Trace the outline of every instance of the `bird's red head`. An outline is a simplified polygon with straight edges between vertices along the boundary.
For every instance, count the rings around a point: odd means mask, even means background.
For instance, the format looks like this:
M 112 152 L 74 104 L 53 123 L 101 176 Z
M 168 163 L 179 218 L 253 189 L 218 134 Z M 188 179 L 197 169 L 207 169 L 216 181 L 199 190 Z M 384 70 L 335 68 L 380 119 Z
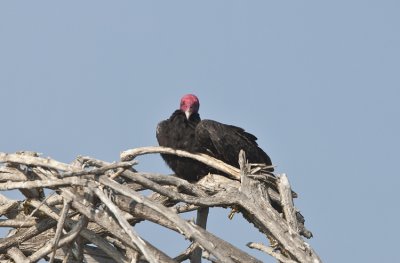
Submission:
M 200 105 L 199 100 L 196 95 L 190 94 L 186 94 L 188 95 L 184 95 L 181 99 L 180 106 L 180 110 L 184 112 L 187 118 L 188 120 L 193 113 L 198 113 L 198 112 Z

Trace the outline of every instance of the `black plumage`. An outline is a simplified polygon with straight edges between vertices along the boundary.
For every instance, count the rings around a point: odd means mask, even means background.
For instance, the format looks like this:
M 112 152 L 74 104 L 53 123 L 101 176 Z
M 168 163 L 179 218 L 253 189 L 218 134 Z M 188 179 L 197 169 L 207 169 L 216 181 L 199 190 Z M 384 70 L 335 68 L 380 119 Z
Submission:
M 181 101 L 181 107 L 172 114 L 170 118 L 159 123 L 157 127 L 157 139 L 160 146 L 162 146 L 185 150 L 194 153 L 204 153 L 221 160 L 233 166 L 238 167 L 238 156 L 241 149 L 246 152 L 246 156 L 250 163 L 262 163 L 268 165 L 272 165 L 271 160 L 267 154 L 257 145 L 257 138 L 243 129 L 239 127 L 224 124 L 211 120 L 205 120 L 201 121 L 198 111 L 199 107 L 199 102 L 196 96 L 190 94 L 184 96 Z M 161 155 L 169 167 L 174 171 L 176 175 L 189 181 L 194 181 L 198 180 L 209 173 L 216 173 L 213 169 L 201 163 L 188 158 L 178 157 L 173 155 L 163 154 Z M 268 171 L 272 172 L 274 168 L 269 168 Z

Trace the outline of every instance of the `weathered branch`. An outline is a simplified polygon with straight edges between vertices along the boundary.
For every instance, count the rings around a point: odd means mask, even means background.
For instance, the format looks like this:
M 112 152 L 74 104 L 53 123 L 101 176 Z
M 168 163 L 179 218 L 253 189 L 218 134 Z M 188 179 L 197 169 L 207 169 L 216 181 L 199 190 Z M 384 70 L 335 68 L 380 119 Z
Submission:
M 54 257 L 56 253 L 57 247 L 58 249 L 58 244 L 61 236 L 64 224 L 67 217 L 67 215 L 71 206 L 71 201 L 66 199 L 64 199 L 64 203 L 63 207 L 61 211 L 61 215 L 59 220 L 57 224 L 57 227 L 56 232 L 54 237 L 53 246 L 53 253 L 50 259 L 50 263 L 51 263 L 54 261 Z
M 118 169 L 119 168 L 123 168 L 127 169 L 133 166 L 133 165 L 137 164 L 137 161 L 129 161 L 127 162 L 118 162 L 105 165 L 99 168 L 90 169 L 90 170 L 73 171 L 69 171 L 62 174 L 62 177 L 81 176 L 85 175 L 94 174 L 98 175 L 99 174 L 103 174 L 110 170 Z
M 7 250 L 7 254 L 17 263 L 23 263 L 27 261 L 27 259 L 25 255 L 17 248 L 15 247 L 13 247 Z
M 294 207 L 293 200 L 291 193 L 291 189 L 288 178 L 287 178 L 286 174 L 281 174 L 278 179 L 278 187 L 281 199 L 283 210 L 286 220 L 288 223 L 290 228 L 293 232 L 297 233 L 299 232 L 298 223 L 296 216 L 296 212 Z
M 273 248 L 265 246 L 265 245 L 258 243 L 251 242 L 246 245 L 250 248 L 251 248 L 259 250 L 268 254 L 275 258 L 280 262 L 285 263 L 296 263 L 296 261 L 289 259 L 284 256 L 280 253 L 276 252 Z
M 104 193 L 100 191 L 101 190 L 97 188 L 93 190 L 95 193 L 100 199 L 110 210 L 113 214 L 113 215 L 121 226 L 125 232 L 129 236 L 131 240 L 139 249 L 143 254 L 148 261 L 152 263 L 157 263 L 156 255 L 153 252 L 146 244 L 130 226 L 128 222 L 121 213 L 121 212 L 118 207 L 107 198 Z
M 83 186 L 89 182 L 85 179 L 81 179 L 77 177 L 68 177 L 70 178 L 57 179 L 37 180 L 22 182 L 14 182 L 10 181 L 5 183 L 0 183 L 0 191 L 16 189 L 33 189 L 31 188 L 56 187 L 64 186 L 68 185 Z
M 44 246 L 36 252 L 32 254 L 29 258 L 30 262 L 34 262 L 42 258 L 47 255 L 52 251 L 54 246 L 60 247 L 69 244 L 73 241 L 74 241 L 77 236 L 82 229 L 85 224 L 86 224 L 86 220 L 83 218 L 73 227 L 69 233 L 68 233 L 60 240 L 55 244 L 49 243 Z
M 43 167 L 64 171 L 69 171 L 73 168 L 70 165 L 60 162 L 54 160 L 49 158 L 43 158 L 34 156 L 17 154 L 0 153 L 0 163 L 10 163 L 23 164 L 33 166 Z
M 241 191 L 244 195 L 238 198 L 239 205 L 245 211 L 244 213 L 245 217 L 256 225 L 259 230 L 276 240 L 283 249 L 289 253 L 291 257 L 300 262 L 322 262 L 317 255 L 308 244 L 303 241 L 298 233 L 291 230 L 288 224 L 271 205 L 268 199 L 267 192 L 262 185 L 258 184 L 246 175 L 250 172 L 250 167 L 246 162 L 245 154 L 242 150 L 239 157 L 239 161 L 241 169 L 242 183 Z
M 193 240 L 207 250 L 212 254 L 221 260 L 223 259 L 227 262 L 233 262 L 230 258 L 228 254 L 221 250 L 215 249 L 215 246 L 210 242 L 198 231 L 193 227 L 193 225 L 187 222 L 177 215 L 170 210 L 158 204 L 151 202 L 146 198 L 133 191 L 126 187 L 122 186 L 111 180 L 105 177 L 101 177 L 100 182 L 105 185 L 120 193 L 125 195 L 131 198 L 138 203 L 142 204 L 164 215 L 171 220 L 175 222 L 179 227 L 180 232 L 184 235 L 189 239 Z
M 177 156 L 190 158 L 196 160 L 216 169 L 229 175 L 234 179 L 240 179 L 240 173 L 238 169 L 219 160 L 207 155 L 203 154 L 194 154 L 181 150 L 166 147 L 156 146 L 151 147 L 147 147 L 137 148 L 129 150 L 122 152 L 120 156 L 121 160 L 125 161 L 127 160 L 131 160 L 138 156 L 148 154 L 159 153 L 168 154 L 172 154 Z
M 282 262 L 321 262 L 313 249 L 301 238 L 300 234 L 311 236 L 304 227 L 304 220 L 294 207 L 291 188 L 286 176 L 277 177 L 263 172 L 264 166 L 248 164 L 244 155 L 240 157 L 240 170 L 204 154 L 195 154 L 163 147 L 144 147 L 126 151 L 121 154 L 122 162 L 110 163 L 88 157 L 80 157 L 70 165 L 48 158 L 39 157 L 36 153 L 22 152 L 14 154 L 0 153 L 0 186 L 5 195 L 0 194 L 0 215 L 6 217 L 0 220 L 0 227 L 11 227 L 15 229 L 7 237 L 0 239 L 0 257 L 18 262 L 31 262 L 50 257 L 50 262 L 56 259 L 65 262 L 75 261 L 100 262 L 179 262 L 188 259 L 196 263 L 203 257 L 213 262 L 260 262 L 256 258 L 205 230 L 207 212 L 209 207 L 233 207 L 261 232 L 277 245 L 275 249 L 254 243 L 248 246 L 261 250 Z M 137 161 L 129 161 L 137 156 L 151 153 L 173 154 L 179 156 L 194 159 L 222 172 L 226 177 L 209 174 L 195 184 L 174 176 L 137 171 L 132 167 Z M 182 253 L 174 258 L 169 257 L 162 250 L 141 237 L 134 229 L 135 225 L 143 221 L 149 221 L 180 234 L 190 241 L 189 247 Z M 182 218 L 180 214 L 199 209 L 197 225 Z M 21 200 L 11 200 L 6 195 L 8 190 L 19 190 L 26 196 Z M 153 193 L 149 196 L 141 190 L 149 190 Z M 46 189 L 53 190 L 51 195 Z M 90 253 L 98 255 L 94 258 Z

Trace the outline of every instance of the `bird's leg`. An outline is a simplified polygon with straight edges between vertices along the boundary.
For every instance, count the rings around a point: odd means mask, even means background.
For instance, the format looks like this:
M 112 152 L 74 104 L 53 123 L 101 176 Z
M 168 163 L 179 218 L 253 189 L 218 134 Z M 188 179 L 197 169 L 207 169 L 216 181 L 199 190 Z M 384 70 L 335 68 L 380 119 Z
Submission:
M 201 228 L 206 229 L 207 220 L 209 211 L 209 208 L 207 207 L 200 207 L 197 212 L 196 225 L 200 226 Z M 202 252 L 201 248 L 197 246 L 190 257 L 190 263 L 201 263 Z

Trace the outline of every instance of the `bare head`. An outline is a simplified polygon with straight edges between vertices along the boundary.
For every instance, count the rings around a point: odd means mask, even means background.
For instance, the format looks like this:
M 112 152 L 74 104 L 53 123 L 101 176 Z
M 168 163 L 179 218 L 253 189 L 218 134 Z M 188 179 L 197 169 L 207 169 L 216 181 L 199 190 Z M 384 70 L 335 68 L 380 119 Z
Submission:
M 190 94 L 186 94 L 188 95 L 184 95 L 181 99 L 180 106 L 180 110 L 184 112 L 186 116 L 186 117 L 188 120 L 193 113 L 198 113 L 198 112 L 200 105 L 199 100 L 196 95 Z

